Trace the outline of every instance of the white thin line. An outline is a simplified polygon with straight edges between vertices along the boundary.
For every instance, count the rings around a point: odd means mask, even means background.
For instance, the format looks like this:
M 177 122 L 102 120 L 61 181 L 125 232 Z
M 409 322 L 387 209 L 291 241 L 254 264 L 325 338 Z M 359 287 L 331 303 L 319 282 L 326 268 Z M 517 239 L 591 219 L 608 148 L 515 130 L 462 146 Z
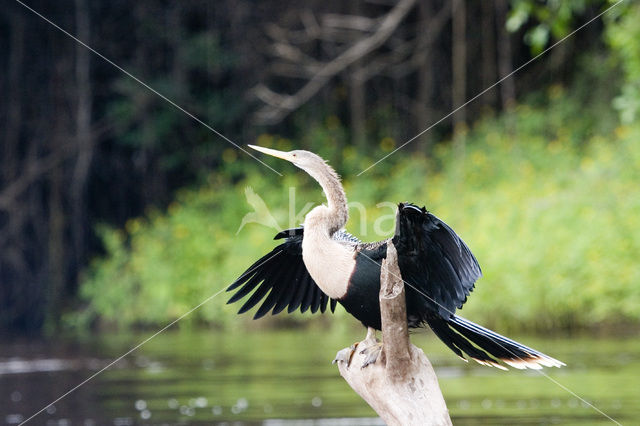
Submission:
M 47 409 L 47 408 L 61 400 L 91 380 L 121 360 L 145 344 L 194 311 L 224 291 L 226 287 L 223 288 L 208 298 L 164 327 L 117 358 L 105 366 L 65 393 L 19 424 L 19 426 L 23 425 Z
M 100 374 L 142 346 L 196 310 L 223 292 L 229 287 L 225 286 L 217 292 L 206 299 L 176 319 L 165 326 L 161 329 L 114 360 L 101 369 L 90 376 L 80 383 L 69 390 L 61 396 L 45 406 L 41 409 L 19 424 L 18 426 L 22 426 L 44 411 L 49 407 L 58 402 Z M 254 266 L 252 270 L 256 270 L 260 266 L 282 252 L 282 250 L 280 250 L 259 264 Z M 248 271 L 243 274 L 244 276 Z
M 608 419 L 617 425 L 622 426 L 620 423 L 586 400 L 577 394 L 567 387 L 551 377 L 545 373 L 541 370 L 536 370 L 541 374 L 561 388 L 588 405 Z
M 585 27 L 621 3 L 626 0 L 620 0 L 609 7 L 558 41 L 505 76 L 470 99 L 450 112 L 428 127 L 379 160 L 372 164 L 357 175 L 358 177 L 373 167 L 424 134 L 435 126 L 451 116 L 461 109 L 501 83 L 548 52 Z
M 277 174 L 281 176 L 283 175 L 263 162 L 199 118 L 182 107 L 97 51 L 32 8 L 19 0 L 14 0 L 18 3 L 108 63 L 191 118 Z M 429 130 L 508 78 L 540 57 L 594 21 L 625 0 L 620 0 L 545 50 L 467 101 L 415 136 L 358 174 L 359 176 L 425 133 Z M 223 288 L 188 311 L 102 368 L 19 424 L 21 426 L 28 422 L 44 411 L 50 406 L 58 402 L 103 372 L 148 342 L 181 320 L 224 291 L 227 287 Z M 619 425 L 621 424 L 568 388 L 538 369 L 537 371 L 563 389 L 590 406 L 613 422 Z M 388 271 L 416 291 L 453 315 L 455 314 L 400 277 Z M 522 359 L 499 343 L 496 343 L 518 358 Z M 378 263 L 367 255 L 362 253 L 373 262 Z M 264 261 L 270 260 L 273 256 Z
M 585 403 L 614 423 L 621 426 L 621 424 L 598 408 L 548 375 L 541 370 L 533 370 L 536 371 L 560 387 Z M 406 281 L 401 277 L 392 272 L 387 265 L 386 271 L 423 296 L 452 315 L 456 313 L 451 311 L 448 308 L 442 305 L 416 287 Z M 522 361 L 525 360 L 494 339 L 491 339 L 500 347 Z M 381 267 L 381 272 L 383 267 L 382 264 L 371 258 L 364 252 L 360 251 L 361 254 Z
M 43 15 L 24 3 L 20 0 L 14 0 L 18 3 L 60 31 L 114 67 L 141 85 L 167 102 L 177 109 L 208 129 L 221 138 L 228 142 L 280 176 L 283 175 L 240 146 L 205 122 L 170 99 L 126 70 L 91 47 Z

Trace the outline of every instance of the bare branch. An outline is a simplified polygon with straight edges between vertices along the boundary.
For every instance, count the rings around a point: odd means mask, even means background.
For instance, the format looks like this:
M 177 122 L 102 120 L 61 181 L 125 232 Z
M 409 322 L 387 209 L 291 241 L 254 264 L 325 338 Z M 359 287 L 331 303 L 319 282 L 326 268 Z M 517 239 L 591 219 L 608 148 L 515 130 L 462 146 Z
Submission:
M 428 60 L 431 50 L 431 46 L 442 32 L 445 25 L 451 18 L 452 8 L 445 4 L 440 10 L 428 23 L 423 33 L 418 36 L 417 46 L 414 50 L 414 55 L 407 61 L 399 64 L 394 67 L 392 72 L 395 78 L 401 78 L 412 72 L 423 64 Z
M 276 107 L 286 101 L 286 97 L 273 91 L 266 86 L 262 84 L 258 84 L 252 91 L 260 100 L 269 105 Z
M 287 32 L 288 31 L 273 23 L 270 23 L 265 26 L 264 30 L 266 35 L 276 41 L 284 42 L 288 42 L 287 36 Z
M 411 52 L 415 50 L 415 40 L 411 40 L 399 44 L 386 55 L 379 55 L 368 64 L 367 67 L 363 67 L 357 71 L 354 77 L 364 82 L 373 77 L 384 73 L 394 78 L 398 78 L 393 66 L 398 63 L 404 60 Z
M 4 187 L 0 192 L 0 210 L 10 210 L 15 199 L 23 192 L 35 181 L 45 174 L 54 169 L 67 159 L 76 155 L 76 151 L 70 149 L 61 149 L 43 158 L 39 158 L 30 163 L 20 177 Z M 68 144 L 69 148 L 74 145 Z
M 373 19 L 361 16 L 354 15 L 332 14 L 324 14 L 321 21 L 323 26 L 333 28 L 339 28 L 364 32 L 369 32 L 374 30 L 379 21 L 378 19 Z
M 317 71 L 318 67 L 314 67 L 307 65 L 303 65 L 293 64 L 289 62 L 281 62 L 277 61 L 270 64 L 267 69 L 273 75 L 282 77 L 300 79 L 307 80 L 313 76 Z
M 397 252 L 392 242 L 387 244 L 387 257 L 382 261 L 381 274 L 380 302 L 382 325 L 382 331 L 387 371 L 393 381 L 407 380 L 409 372 L 408 366 L 411 362 L 410 349 L 410 343 L 408 330 L 404 283 L 401 278 L 401 273 L 397 261 Z
M 383 348 L 384 356 L 374 363 L 362 368 L 363 362 L 367 355 L 356 349 L 350 363 L 338 362 L 339 372 L 347 382 L 378 414 L 387 425 L 451 425 L 451 420 L 434 371 L 424 352 L 410 343 L 407 327 L 406 307 L 404 285 L 397 262 L 397 254 L 393 243 L 388 243 L 387 258 L 383 261 L 381 271 L 380 306 L 382 318 Z M 343 351 L 352 350 L 348 348 Z
M 272 46 L 274 53 L 280 57 L 286 60 L 296 63 L 309 63 L 317 66 L 317 61 L 311 57 L 307 55 L 299 49 L 288 43 L 280 42 L 275 42 Z
M 15 199 L 26 190 L 35 182 L 70 158 L 78 155 L 78 148 L 76 140 L 71 142 L 57 147 L 55 151 L 48 155 L 25 160 L 27 164 L 21 166 L 23 170 L 19 177 L 8 183 L 4 187 L 0 188 L 0 211 L 6 211 L 11 210 L 15 203 Z M 90 136 L 97 143 L 102 137 L 113 129 L 113 123 L 99 122 L 93 126 Z
M 334 59 L 326 64 L 296 93 L 287 97 L 283 97 L 283 102 L 276 107 L 268 105 L 260 109 L 255 115 L 256 122 L 263 124 L 273 124 L 280 121 L 293 111 L 305 103 L 314 95 L 334 76 L 384 43 L 392 34 L 415 4 L 415 0 L 401 0 L 380 22 L 378 29 L 371 35 L 359 40 Z
M 310 38 L 317 38 L 321 32 L 320 26 L 313 13 L 310 9 L 304 9 L 301 14 L 301 20 L 304 26 L 306 32 Z

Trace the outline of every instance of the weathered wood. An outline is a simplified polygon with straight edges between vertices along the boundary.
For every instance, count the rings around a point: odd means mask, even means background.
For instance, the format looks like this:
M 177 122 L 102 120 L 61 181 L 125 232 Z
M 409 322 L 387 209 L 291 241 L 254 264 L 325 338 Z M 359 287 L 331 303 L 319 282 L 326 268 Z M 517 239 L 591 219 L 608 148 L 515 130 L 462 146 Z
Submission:
M 362 348 L 375 343 L 373 340 L 360 342 L 350 362 L 337 362 L 340 373 L 347 382 L 378 414 L 389 425 L 451 425 L 451 420 L 434 371 L 423 351 L 410 343 L 407 325 L 404 285 L 397 262 L 397 254 L 394 246 L 389 242 L 386 260 L 382 262 L 380 301 L 382 320 L 383 348 L 382 353 L 377 362 L 362 368 L 367 355 L 361 353 Z M 352 349 L 346 348 L 339 352 L 337 359 L 349 359 Z

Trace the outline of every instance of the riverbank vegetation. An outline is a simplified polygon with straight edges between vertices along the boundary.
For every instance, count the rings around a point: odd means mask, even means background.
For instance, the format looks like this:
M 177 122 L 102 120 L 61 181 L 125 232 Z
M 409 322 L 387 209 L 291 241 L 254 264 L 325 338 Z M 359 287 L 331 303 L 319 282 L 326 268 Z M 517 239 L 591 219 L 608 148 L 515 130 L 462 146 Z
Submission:
M 640 178 L 640 123 L 621 123 L 610 101 L 616 90 L 613 66 L 606 58 L 590 59 L 572 86 L 553 85 L 503 114 L 488 114 L 428 156 L 421 152 L 418 141 L 357 177 L 358 173 L 402 142 L 382 137 L 375 155 L 360 157 L 350 147 L 337 151 L 333 145 L 344 131 L 335 117 L 329 117 L 324 124 L 311 128 L 303 141 L 291 141 L 265 133 L 256 143 L 283 149 L 305 146 L 319 147 L 320 153 L 339 162 L 349 200 L 367 207 L 366 214 L 354 208 L 348 229 L 366 241 L 391 236 L 393 229 L 391 203 L 409 200 L 426 205 L 429 210 L 449 223 L 466 241 L 480 261 L 484 274 L 460 314 L 502 329 L 529 329 L 546 330 L 596 326 L 608 323 L 640 321 L 640 269 L 637 264 L 640 245 L 640 198 L 637 191 Z M 228 170 L 217 171 L 199 188 L 182 190 L 166 211 L 151 211 L 143 217 L 130 220 L 124 229 L 100 228 L 107 254 L 93 263 L 82 286 L 83 308 L 69 317 L 70 322 L 87 326 L 96 321 L 123 326 L 161 324 L 181 315 L 233 281 L 251 263 L 273 247 L 274 228 L 250 222 L 239 230 L 243 216 L 253 210 L 244 196 L 247 186 L 262 198 L 280 227 L 289 226 L 290 210 L 300 214 L 306 203 L 324 201 L 314 182 L 291 166 L 269 161 L 284 177 L 280 178 L 266 168 L 243 157 L 229 159 Z M 221 293 L 181 322 L 204 323 L 221 326 L 250 321 L 250 315 L 235 317 L 236 306 L 225 306 L 226 296 Z M 246 173 L 238 180 L 230 178 L 241 167 Z M 297 322 L 313 317 L 308 314 L 295 316 Z M 290 188 L 295 188 L 295 200 L 291 199 Z M 594 72 L 596 63 L 605 64 Z
M 0 333 L 21 334 L 111 328 L 158 327 L 182 316 L 224 287 L 275 243 L 271 239 L 277 229 L 300 224 L 308 207 L 323 200 L 316 183 L 290 165 L 259 157 L 284 175 L 280 177 L 237 148 L 249 142 L 281 149 L 307 148 L 326 157 L 343 176 L 351 205 L 350 231 L 367 241 L 393 234 L 393 204 L 404 200 L 423 204 L 454 227 L 475 252 L 486 274 L 461 314 L 504 328 L 550 330 L 638 321 L 638 222 L 637 170 L 640 99 L 640 5 L 606 0 L 536 1 L 532 0 L 352 2 L 328 1 L 294 2 L 233 0 L 135 3 L 77 0 L 72 7 L 62 3 L 35 1 L 28 6 L 13 2 L 0 12 L 0 61 L 8 72 L 0 74 L 0 84 L 9 99 L 0 107 Z M 311 315 L 280 316 L 254 323 L 248 315 L 238 318 L 221 293 L 179 322 L 180 327 L 308 325 Z M 371 165 L 427 128 L 423 135 L 369 169 Z M 353 322 L 333 321 L 326 315 L 317 320 L 322 326 Z

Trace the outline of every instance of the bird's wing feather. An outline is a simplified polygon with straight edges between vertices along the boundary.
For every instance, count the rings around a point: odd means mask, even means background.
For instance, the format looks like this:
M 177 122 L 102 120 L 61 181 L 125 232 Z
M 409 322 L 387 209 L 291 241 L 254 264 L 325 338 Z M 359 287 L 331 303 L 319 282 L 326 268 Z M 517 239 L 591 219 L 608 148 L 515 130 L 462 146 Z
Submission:
M 262 302 L 253 319 L 258 319 L 271 311 L 274 315 L 283 311 L 285 307 L 290 314 L 300 307 L 301 313 L 309 310 L 313 313 L 318 311 L 325 312 L 328 304 L 332 313 L 336 305 L 334 300 L 329 298 L 317 285 L 309 274 L 304 264 L 302 256 L 302 244 L 303 232 L 302 228 L 296 228 L 278 233 L 275 239 L 287 238 L 286 240 L 256 262 L 226 289 L 231 291 L 240 287 L 227 303 L 233 303 L 245 297 L 254 291 L 240 309 L 239 313 L 243 313 Z
M 399 266 L 404 279 L 411 285 L 406 291 L 413 294 L 408 303 L 426 304 L 431 311 L 437 312 L 445 318 L 449 317 L 466 302 L 468 296 L 473 289 L 475 281 L 482 276 L 479 264 L 463 240 L 444 222 L 425 210 L 412 205 L 403 209 L 401 204 L 398 215 L 398 221 L 406 226 L 399 226 L 393 241 L 398 251 Z M 419 294 L 424 293 L 429 297 Z
M 304 231 L 303 227 L 297 227 L 299 228 L 294 228 L 283 230 L 279 232 L 274 236 L 274 240 L 276 240 L 284 238 L 290 238 L 298 236 L 302 237 Z

